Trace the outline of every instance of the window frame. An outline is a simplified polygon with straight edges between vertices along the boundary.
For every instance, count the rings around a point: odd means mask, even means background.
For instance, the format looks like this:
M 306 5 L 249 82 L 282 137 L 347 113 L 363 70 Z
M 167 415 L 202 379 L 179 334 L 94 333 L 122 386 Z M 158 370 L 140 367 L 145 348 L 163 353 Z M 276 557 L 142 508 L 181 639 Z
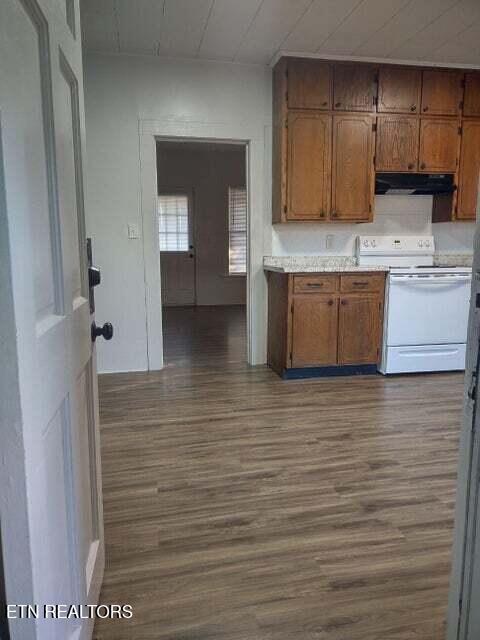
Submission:
M 194 233 L 193 202 L 194 202 L 193 193 L 191 189 L 179 187 L 169 189 L 167 188 L 158 189 L 156 204 L 157 230 L 158 230 L 158 240 L 157 244 L 159 253 L 174 254 L 182 254 L 194 251 Z M 164 251 L 160 250 L 159 210 L 158 212 L 159 204 L 159 198 L 162 196 L 184 196 L 187 198 L 188 230 L 188 247 L 186 250 Z
M 227 221 L 228 225 L 227 232 L 227 267 L 226 271 L 228 277 L 246 277 L 248 272 L 248 191 L 246 185 L 229 185 L 227 191 Z M 230 204 L 231 200 L 230 193 L 234 190 L 243 190 L 245 193 L 245 270 L 241 272 L 237 271 L 231 271 L 230 266 L 231 231 L 231 217 Z

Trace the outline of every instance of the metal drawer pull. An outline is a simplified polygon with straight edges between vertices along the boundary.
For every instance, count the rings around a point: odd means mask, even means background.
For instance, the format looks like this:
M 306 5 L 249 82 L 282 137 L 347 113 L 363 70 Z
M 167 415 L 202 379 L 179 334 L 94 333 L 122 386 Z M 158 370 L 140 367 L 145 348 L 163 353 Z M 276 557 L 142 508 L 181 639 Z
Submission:
M 353 284 L 355 286 L 368 286 L 369 283 L 365 281 L 354 281 Z
M 322 287 L 324 283 L 314 283 L 308 282 L 310 283 L 306 283 L 306 286 L 311 287 Z

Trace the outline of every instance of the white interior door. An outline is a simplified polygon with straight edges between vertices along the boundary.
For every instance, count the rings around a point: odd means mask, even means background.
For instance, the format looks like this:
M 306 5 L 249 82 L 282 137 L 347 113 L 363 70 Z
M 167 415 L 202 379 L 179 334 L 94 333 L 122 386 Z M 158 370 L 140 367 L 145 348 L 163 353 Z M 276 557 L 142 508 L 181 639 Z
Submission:
M 161 281 L 161 294 L 162 304 L 166 306 L 191 306 L 196 304 L 196 262 L 194 242 L 193 195 L 190 191 L 180 190 L 176 192 L 160 193 L 158 210 L 159 220 L 160 263 Z
M 58 603 L 95 604 L 99 596 L 104 560 L 95 351 L 91 341 L 83 191 L 84 124 L 81 49 L 78 0 L 0 0 L 0 288 L 2 295 L 0 326 L 0 346 L 4 371 L 0 388 L 6 411 L 2 412 L 2 447 L 0 461 L 0 508 L 7 597 L 8 603 Z M 39 619 L 9 620 L 12 640 L 67 640 L 91 637 L 93 620 L 46 620 L 40 615 Z

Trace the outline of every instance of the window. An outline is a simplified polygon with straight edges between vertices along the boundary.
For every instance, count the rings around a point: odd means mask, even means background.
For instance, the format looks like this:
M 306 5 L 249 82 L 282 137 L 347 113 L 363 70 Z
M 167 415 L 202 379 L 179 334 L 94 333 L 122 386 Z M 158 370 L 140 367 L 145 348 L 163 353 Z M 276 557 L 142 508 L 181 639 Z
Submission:
M 189 200 L 186 194 L 163 194 L 158 196 L 159 241 L 159 247 L 161 252 L 185 252 L 189 250 Z
M 247 200 L 245 187 L 234 188 L 230 186 L 229 191 L 229 274 L 246 274 L 247 242 Z

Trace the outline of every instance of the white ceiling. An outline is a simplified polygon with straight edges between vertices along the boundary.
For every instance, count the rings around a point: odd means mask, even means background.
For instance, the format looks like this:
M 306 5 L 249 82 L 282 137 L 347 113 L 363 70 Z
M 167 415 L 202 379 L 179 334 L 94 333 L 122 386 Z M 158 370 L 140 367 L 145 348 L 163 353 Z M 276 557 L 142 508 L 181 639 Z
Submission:
M 434 62 L 464 65 L 480 65 L 480 0 L 81 0 L 84 44 L 87 50 L 122 53 L 210 59 L 262 64 L 270 64 L 280 52 Z

